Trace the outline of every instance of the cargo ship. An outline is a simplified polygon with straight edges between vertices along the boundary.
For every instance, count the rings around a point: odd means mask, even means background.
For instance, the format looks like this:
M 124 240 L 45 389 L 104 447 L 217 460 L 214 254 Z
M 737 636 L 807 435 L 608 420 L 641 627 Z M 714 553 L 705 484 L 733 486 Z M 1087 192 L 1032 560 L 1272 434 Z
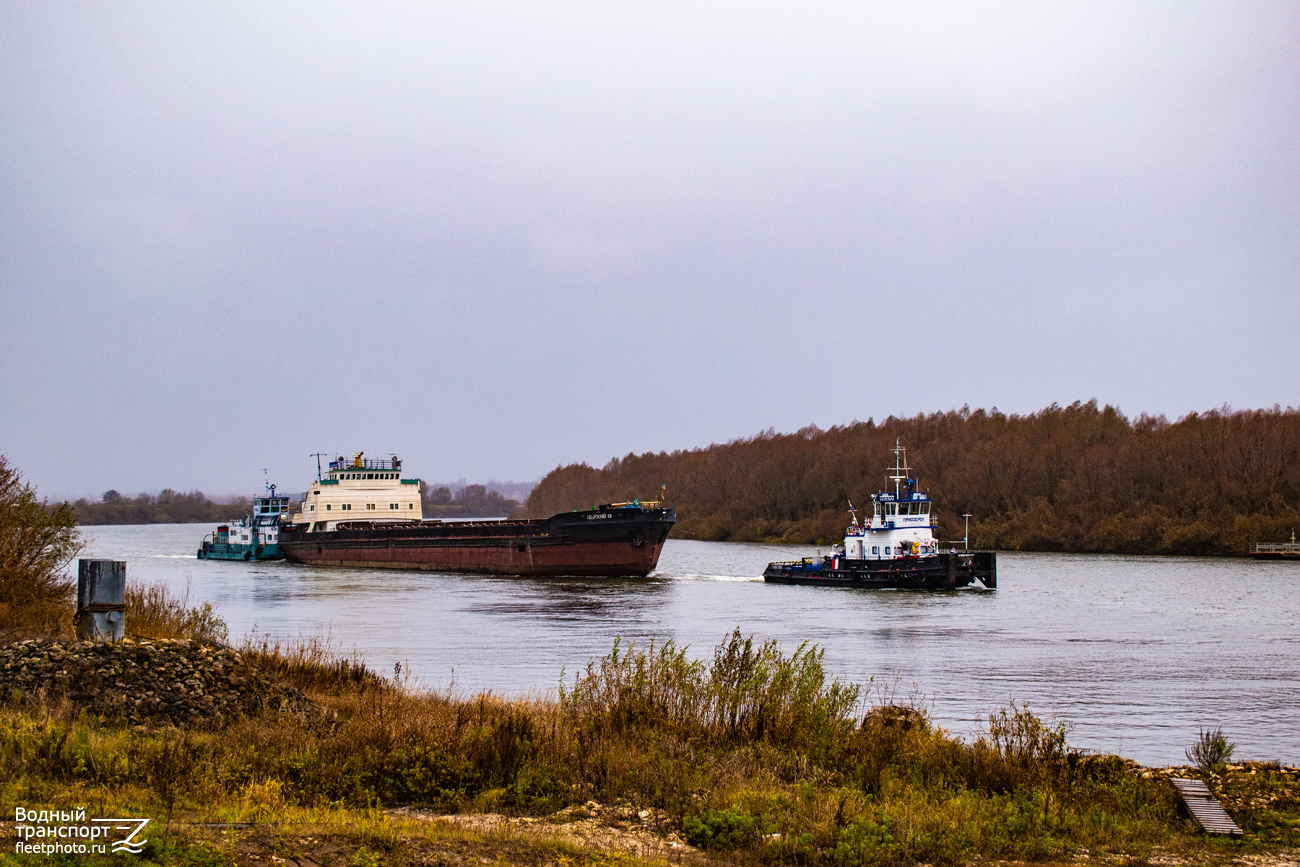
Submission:
M 418 478 L 403 478 L 401 459 L 373 460 L 358 452 L 351 460 L 334 459 L 302 496 L 297 511 L 281 522 L 278 540 L 280 553 L 291 562 L 319 565 L 529 576 L 644 577 L 655 569 L 664 543 L 675 520 L 675 511 L 660 500 L 604 504 L 595 508 L 561 513 L 545 519 L 423 520 Z
M 917 490 L 900 441 L 896 440 L 895 461 L 888 479 L 894 483 L 894 493 L 882 492 L 872 495 L 872 511 L 861 524 L 850 502 L 851 524 L 846 530 L 843 546 L 835 545 L 830 555 L 768 564 L 763 577 L 766 582 L 841 587 L 952 590 L 974 584 L 989 590 L 996 589 L 996 553 L 989 551 L 970 551 L 952 546 L 943 551 L 932 530 L 938 525 L 929 492 Z
M 253 498 L 253 515 L 242 519 L 219 525 L 209 538 L 203 539 L 197 552 L 197 559 L 242 560 L 246 561 L 283 559 L 277 544 L 281 517 L 288 513 L 290 506 L 290 497 L 276 495 L 276 485 L 268 485 L 269 496 Z

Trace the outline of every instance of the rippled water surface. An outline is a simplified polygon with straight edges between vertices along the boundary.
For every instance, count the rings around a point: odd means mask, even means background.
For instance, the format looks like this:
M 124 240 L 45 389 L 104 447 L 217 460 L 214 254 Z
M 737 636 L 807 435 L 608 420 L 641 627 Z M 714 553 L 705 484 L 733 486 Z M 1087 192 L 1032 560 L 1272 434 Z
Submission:
M 840 677 L 923 693 L 939 723 L 959 734 L 969 734 L 983 715 L 1013 699 L 1027 701 L 1035 712 L 1074 723 L 1071 744 L 1125 754 L 1147 764 L 1180 763 L 1199 726 L 1221 726 L 1238 745 L 1238 757 L 1300 762 L 1300 564 L 1207 559 L 1026 554 L 999 555 L 999 590 L 931 594 L 766 585 L 758 578 L 767 562 L 812 554 L 814 548 L 669 540 L 654 577 L 639 580 L 517 579 L 195 560 L 194 552 L 210 525 L 87 527 L 88 556 L 127 560 L 129 580 L 164 584 L 196 601 L 212 601 L 237 637 L 253 632 L 278 637 L 328 634 L 337 647 L 357 650 L 381 673 L 400 662 L 426 686 L 510 694 L 554 690 L 563 668 L 571 673 L 610 648 L 616 635 L 635 642 L 671 638 L 703 657 L 732 630 L 778 640 L 788 652 L 806 640 L 824 647 L 827 664 Z

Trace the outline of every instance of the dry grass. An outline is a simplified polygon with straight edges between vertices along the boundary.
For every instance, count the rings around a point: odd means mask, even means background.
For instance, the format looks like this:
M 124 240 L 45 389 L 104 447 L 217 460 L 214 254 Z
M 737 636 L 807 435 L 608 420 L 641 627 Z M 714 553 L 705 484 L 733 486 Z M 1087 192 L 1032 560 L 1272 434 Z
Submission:
M 341 823 L 343 827 L 374 827 L 366 848 L 386 862 L 433 857 L 386 820 L 373 819 L 382 808 L 410 805 L 437 811 L 545 816 L 589 800 L 654 808 L 712 858 L 740 863 L 885 864 L 1067 859 L 1080 849 L 1144 857 L 1156 850 L 1209 851 L 1179 811 L 1170 785 L 1117 758 L 1086 756 L 1067 747 L 1065 727 L 1046 725 L 1022 705 L 994 713 L 984 736 L 968 744 L 933 726 L 922 707 L 888 704 L 857 717 L 859 691 L 826 675 L 818 654 L 804 647 L 789 655 L 732 634 L 707 662 L 691 661 L 673 646 L 622 647 L 587 667 L 557 700 L 518 701 L 407 692 L 318 641 L 289 646 L 263 642 L 244 651 L 303 688 L 326 710 L 327 724 L 302 722 L 275 714 L 242 720 L 214 732 L 114 728 L 58 702 L 0 710 L 0 765 L 16 771 L 0 784 L 0 810 L 22 802 L 95 804 L 98 799 L 178 822 L 255 822 L 278 828 Z M 1270 829 L 1266 838 L 1248 821 L 1246 847 L 1300 844 L 1300 806 L 1277 801 L 1250 821 Z M 541 848 L 487 841 L 521 863 L 548 863 Z
M 217 614 L 212 604 L 207 602 L 194 606 L 189 605 L 190 587 L 178 598 L 164 585 L 133 585 L 128 583 L 125 594 L 127 631 L 134 636 L 153 639 L 190 639 L 207 643 L 224 644 L 228 638 L 228 629 L 224 621 Z
M 264 671 L 288 681 L 302 690 L 335 695 L 346 692 L 388 689 L 396 686 L 368 669 L 358 653 L 345 654 L 327 637 L 311 636 L 292 641 L 275 640 L 268 637 L 247 639 L 240 649 L 242 653 Z

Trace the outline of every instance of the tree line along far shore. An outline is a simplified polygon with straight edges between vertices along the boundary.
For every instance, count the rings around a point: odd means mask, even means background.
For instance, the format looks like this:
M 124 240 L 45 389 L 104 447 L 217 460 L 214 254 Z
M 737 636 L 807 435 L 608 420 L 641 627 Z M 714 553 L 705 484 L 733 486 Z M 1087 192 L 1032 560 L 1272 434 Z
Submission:
M 1163 415 L 1131 418 L 1094 400 L 1019 415 L 970 408 L 819 429 L 814 425 L 786 435 L 769 430 L 752 437 L 692 450 L 626 455 L 598 469 L 584 464 L 557 467 L 538 484 L 526 503 L 526 515 L 534 517 L 606 503 L 656 496 L 663 483 L 679 518 L 673 536 L 701 540 L 829 544 L 842 538 L 851 504 L 869 512 L 871 494 L 884 488 L 896 441 L 906 447 L 913 478 L 935 499 L 940 540 L 960 540 L 965 532 L 963 514 L 970 513 L 970 546 L 1014 550 L 1140 554 L 1243 555 L 1256 542 L 1286 542 L 1300 525 L 1300 409 L 1217 410 L 1190 414 L 1170 423 Z
M 130 497 L 113 490 L 106 491 L 98 502 L 80 498 L 70 504 L 79 525 L 121 525 L 175 523 L 209 523 L 229 521 L 249 515 L 252 507 L 250 499 L 243 497 L 214 502 L 200 491 L 182 492 L 165 489 L 156 495 L 145 493 Z M 441 518 L 505 517 L 516 513 L 521 507 L 520 503 L 482 485 L 463 485 L 454 490 L 447 486 L 430 487 L 421 482 L 420 487 L 424 518 Z
M 964 515 L 970 513 L 970 546 L 1011 550 L 1140 554 L 1243 555 L 1256 542 L 1286 542 L 1300 526 L 1300 409 L 1213 410 L 1169 421 L 1164 416 L 1128 416 L 1092 400 L 1020 415 L 970 408 L 818 429 L 814 424 L 787 435 L 770 431 L 710 447 L 616 457 L 599 469 L 582 463 L 557 467 L 541 480 L 522 504 L 482 485 L 421 487 L 424 517 L 545 517 L 563 511 L 657 496 L 663 484 L 678 515 L 673 537 L 699 540 L 828 544 L 842 538 L 851 506 L 870 511 L 870 494 L 884 488 L 895 442 L 904 445 L 913 476 L 935 501 L 940 540 L 956 541 L 966 533 Z M 250 513 L 248 498 L 216 503 L 199 492 L 168 491 L 129 497 L 108 490 L 99 503 L 81 499 L 69 505 L 81 525 L 228 521 Z

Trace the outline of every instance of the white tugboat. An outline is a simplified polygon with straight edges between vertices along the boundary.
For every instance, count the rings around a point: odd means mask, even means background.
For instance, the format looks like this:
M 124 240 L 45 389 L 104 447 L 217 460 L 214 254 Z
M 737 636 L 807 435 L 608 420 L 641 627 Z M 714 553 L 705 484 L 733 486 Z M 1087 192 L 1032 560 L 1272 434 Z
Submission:
M 829 556 L 769 564 L 764 574 L 765 581 L 775 583 L 860 587 L 928 589 L 954 589 L 978 582 L 986 589 L 996 588 L 996 555 L 991 551 L 941 550 L 933 530 L 938 524 L 928 492 L 917 490 L 906 461 L 905 450 L 896 440 L 895 463 L 888 478 L 893 484 L 893 492 L 882 492 L 872 495 L 872 513 L 861 524 L 850 503 L 851 523 L 846 530 L 843 547 L 836 545 Z

